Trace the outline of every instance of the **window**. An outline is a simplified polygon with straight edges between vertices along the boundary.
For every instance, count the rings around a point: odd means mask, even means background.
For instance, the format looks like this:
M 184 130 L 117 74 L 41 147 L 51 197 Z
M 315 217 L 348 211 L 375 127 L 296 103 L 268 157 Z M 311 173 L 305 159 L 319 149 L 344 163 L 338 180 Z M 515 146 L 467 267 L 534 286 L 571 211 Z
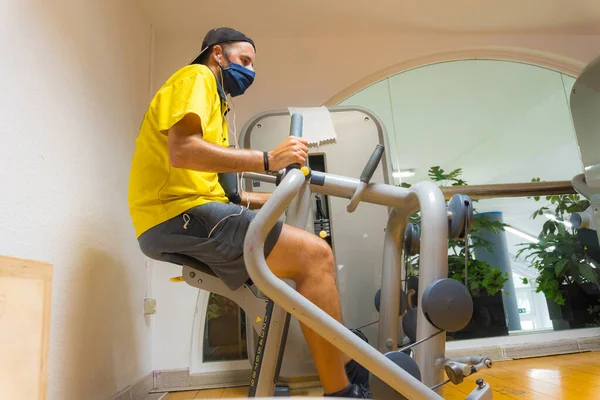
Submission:
M 248 358 L 246 342 L 246 323 L 245 314 L 241 308 L 231 300 L 211 292 L 206 312 L 206 324 L 204 328 L 204 333 L 202 359 L 204 363 L 209 362 L 221 361 L 244 360 Z

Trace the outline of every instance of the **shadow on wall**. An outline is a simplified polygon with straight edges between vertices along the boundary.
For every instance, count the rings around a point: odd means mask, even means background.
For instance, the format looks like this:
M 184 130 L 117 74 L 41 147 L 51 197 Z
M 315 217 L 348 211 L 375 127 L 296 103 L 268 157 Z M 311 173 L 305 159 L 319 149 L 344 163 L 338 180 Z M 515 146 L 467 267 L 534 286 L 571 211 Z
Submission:
M 65 368 L 62 379 L 66 382 L 72 382 L 71 389 L 65 391 L 66 399 L 103 399 L 119 391 L 117 373 L 124 373 L 121 368 L 127 364 L 133 372 L 139 369 L 135 360 L 139 359 L 137 352 L 135 325 L 125 272 L 125 263 L 101 250 L 93 248 L 93 243 L 82 243 L 77 265 L 70 280 L 73 290 L 70 296 L 67 324 L 64 328 L 65 351 L 60 357 L 60 362 Z

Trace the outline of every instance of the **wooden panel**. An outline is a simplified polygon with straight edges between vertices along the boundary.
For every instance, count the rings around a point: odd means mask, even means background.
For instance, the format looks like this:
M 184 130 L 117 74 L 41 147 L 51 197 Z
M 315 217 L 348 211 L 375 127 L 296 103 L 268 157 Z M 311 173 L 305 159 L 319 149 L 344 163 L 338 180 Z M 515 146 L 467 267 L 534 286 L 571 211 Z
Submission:
M 52 265 L 43 262 L 0 256 L 0 398 L 46 400 L 47 384 L 47 368 L 50 320 Z

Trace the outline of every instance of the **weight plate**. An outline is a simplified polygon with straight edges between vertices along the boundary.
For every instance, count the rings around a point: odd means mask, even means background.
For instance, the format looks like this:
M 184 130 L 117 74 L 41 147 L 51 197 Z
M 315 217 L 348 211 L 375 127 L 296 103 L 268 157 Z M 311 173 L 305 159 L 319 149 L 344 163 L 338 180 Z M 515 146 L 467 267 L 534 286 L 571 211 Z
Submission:
M 423 293 L 421 303 L 423 313 L 431 324 L 440 329 L 449 332 L 455 332 L 460 330 L 467 326 L 471 319 L 473 314 L 473 303 L 472 298 L 466 287 L 462 283 L 450 278 L 443 278 L 433 282 L 427 287 Z
M 408 299 L 406 294 L 405 292 L 401 290 L 400 297 L 400 302 L 399 315 L 403 314 L 402 313 L 402 308 L 406 308 Z M 379 289 L 376 293 L 375 297 L 374 298 L 374 305 L 377 311 L 380 312 L 381 296 L 381 289 Z
M 373 399 L 382 400 L 404 400 L 408 398 L 397 392 L 386 383 L 373 374 L 370 374 L 369 382 Z M 422 380 L 420 370 L 416 362 L 408 355 L 403 352 L 395 351 L 384 354 L 385 356 L 394 362 L 398 366 L 420 381 Z

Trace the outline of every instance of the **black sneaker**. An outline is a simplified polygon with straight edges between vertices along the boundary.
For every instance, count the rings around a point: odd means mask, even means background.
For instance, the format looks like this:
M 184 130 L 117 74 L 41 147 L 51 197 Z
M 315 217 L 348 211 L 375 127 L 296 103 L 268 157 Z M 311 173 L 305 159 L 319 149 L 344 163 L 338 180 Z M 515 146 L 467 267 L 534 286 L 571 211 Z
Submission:
M 345 371 L 350 383 L 356 384 L 368 387 L 369 371 L 360 364 L 354 360 L 350 360 L 345 366 Z M 349 329 L 351 331 L 367 343 L 369 343 L 367 338 L 360 330 L 356 329 Z
M 349 394 L 347 397 L 351 398 L 368 399 L 372 399 L 372 395 L 369 387 L 367 382 L 367 385 L 365 385 L 351 384 L 351 389 Z
M 322 397 L 330 397 L 347 398 L 368 399 L 372 399 L 370 388 L 355 384 L 351 384 L 344 389 L 340 391 L 335 393 L 326 394 Z
M 350 360 L 345 366 L 345 370 L 347 378 L 349 379 L 350 383 L 357 384 L 363 386 L 368 385 L 369 375 L 369 371 L 361 365 L 354 360 Z

